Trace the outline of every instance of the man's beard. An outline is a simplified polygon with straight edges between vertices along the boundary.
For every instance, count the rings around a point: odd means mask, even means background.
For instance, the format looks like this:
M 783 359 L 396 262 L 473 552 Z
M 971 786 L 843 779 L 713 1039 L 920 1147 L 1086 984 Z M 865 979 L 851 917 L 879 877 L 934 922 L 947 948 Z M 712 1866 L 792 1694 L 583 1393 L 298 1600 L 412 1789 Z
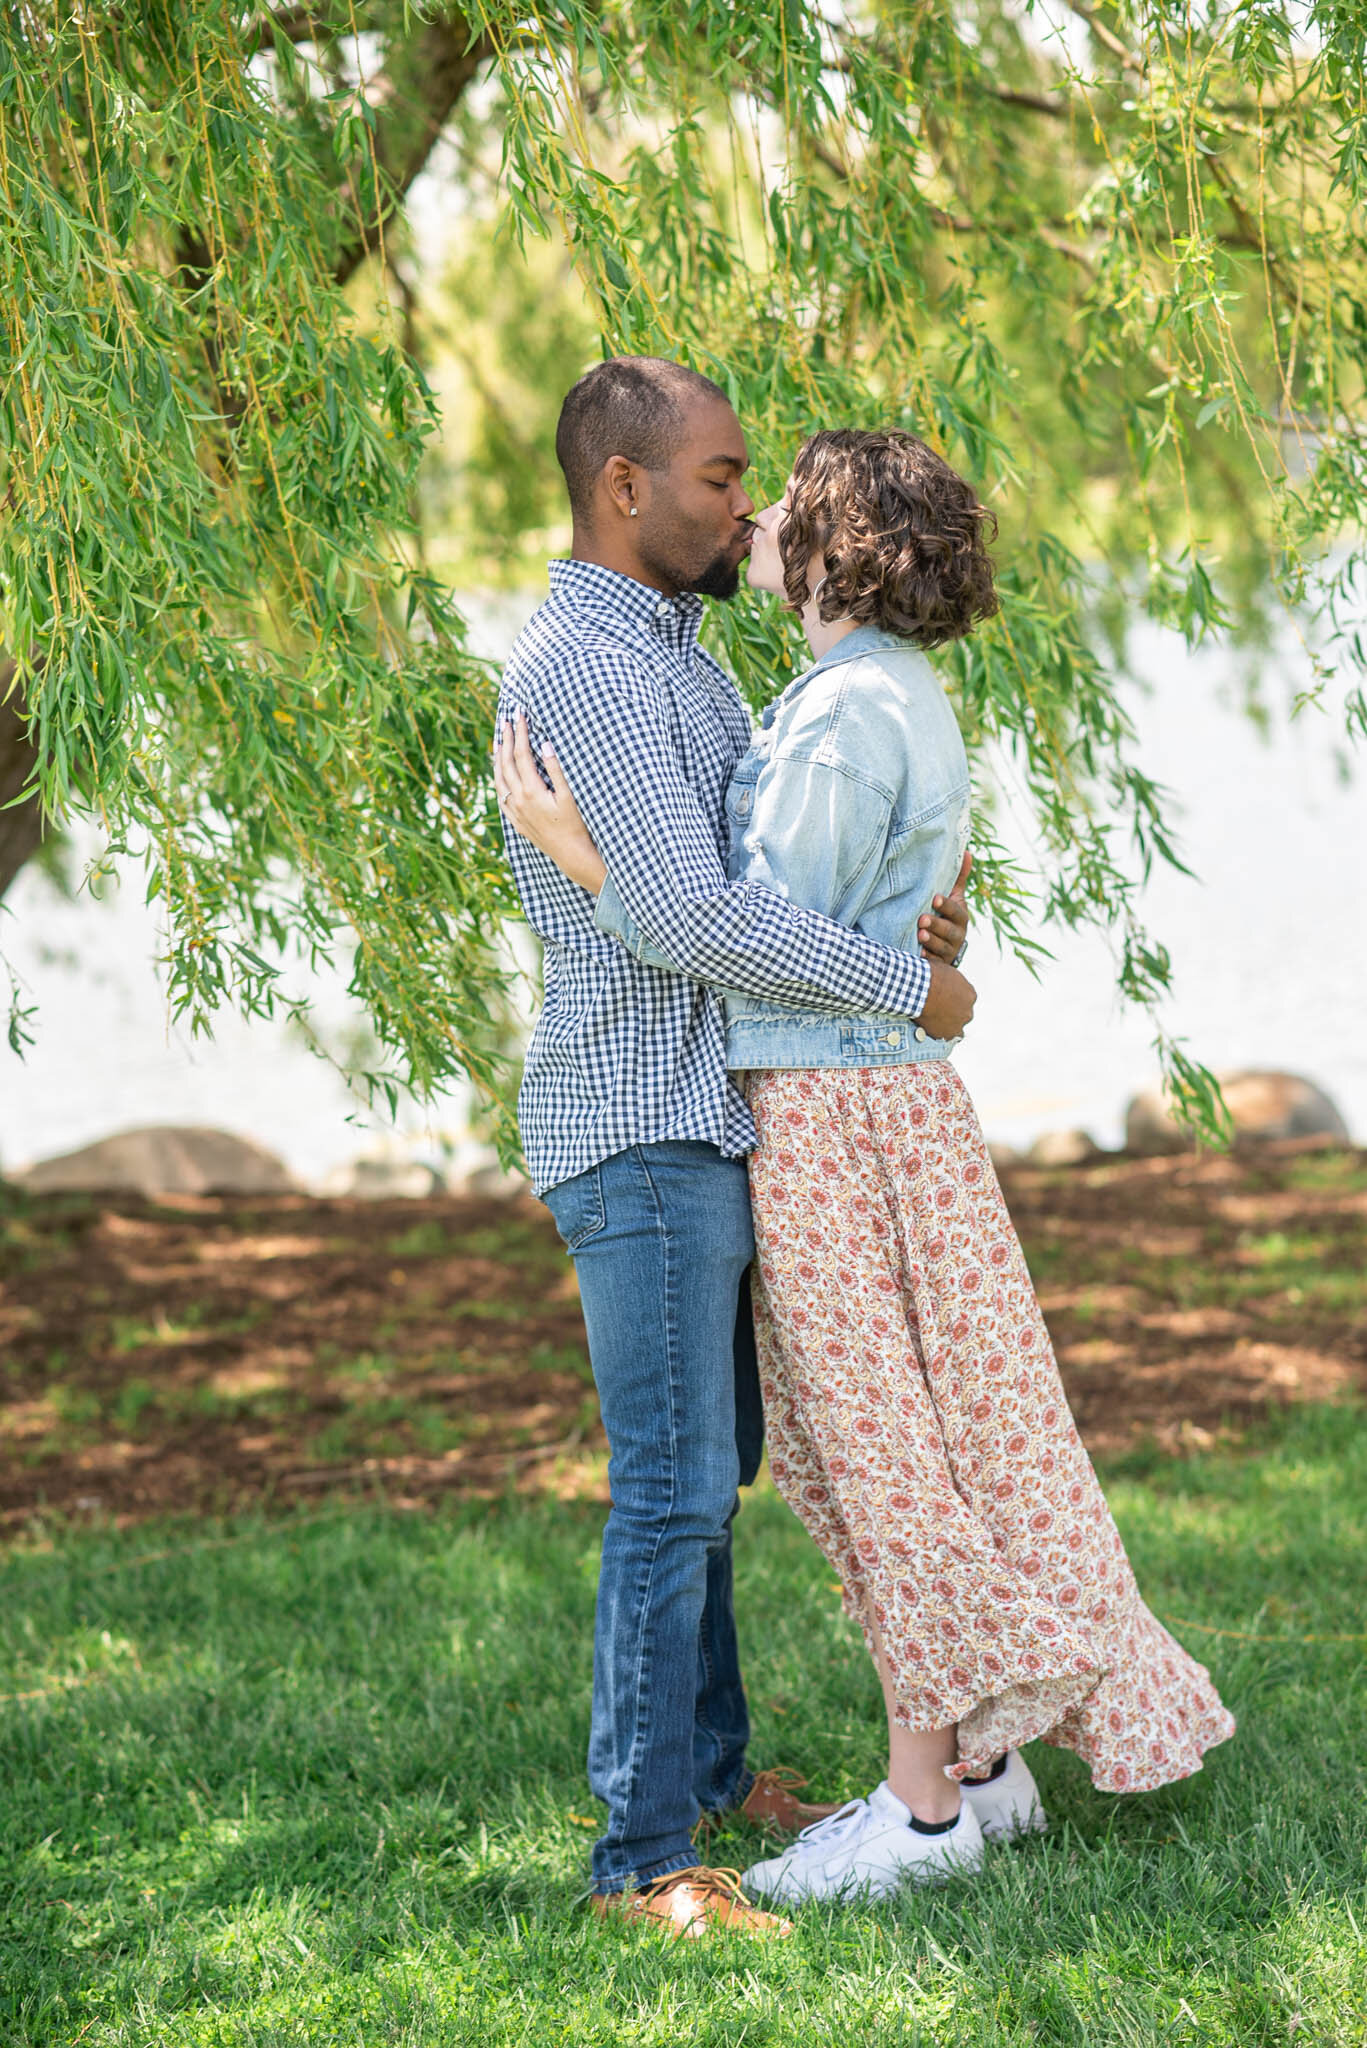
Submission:
M 648 538 L 642 535 L 641 562 L 657 574 L 663 586 L 680 593 L 690 593 L 725 601 L 737 595 L 745 553 L 739 551 L 735 539 L 696 567 L 699 558 L 697 536 L 690 533 L 685 523 L 664 513 Z
M 736 558 L 729 548 L 718 553 L 706 567 L 682 586 L 684 590 L 701 596 L 724 600 L 734 597 L 739 589 L 741 567 L 744 557 Z

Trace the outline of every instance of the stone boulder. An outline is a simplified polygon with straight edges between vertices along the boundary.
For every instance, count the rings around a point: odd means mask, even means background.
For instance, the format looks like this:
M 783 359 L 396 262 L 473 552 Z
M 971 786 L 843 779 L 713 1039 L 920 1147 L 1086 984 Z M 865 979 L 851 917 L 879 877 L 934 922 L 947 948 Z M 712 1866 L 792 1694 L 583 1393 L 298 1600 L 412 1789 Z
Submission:
M 1348 1142 L 1349 1134 L 1344 1119 L 1331 1098 L 1313 1082 L 1301 1076 L 1282 1072 L 1247 1070 L 1217 1075 L 1238 1138 L 1258 1141 L 1317 1136 Z M 1126 1146 L 1129 1151 L 1148 1154 L 1188 1151 L 1193 1139 L 1175 1124 L 1159 1091 L 1147 1091 L 1133 1098 L 1126 1109 Z
M 1088 1132 L 1080 1128 L 1045 1133 L 1035 1140 L 1029 1149 L 1026 1158 L 1030 1165 L 1040 1167 L 1072 1166 L 1089 1163 L 1102 1156 L 1102 1150 Z
M 294 1192 L 297 1185 L 280 1159 L 248 1139 L 214 1128 L 155 1126 L 124 1131 L 70 1153 L 38 1163 L 10 1177 L 28 1193 L 85 1192 L 132 1192 L 151 1197 L 170 1194 L 273 1194 Z
M 526 1174 L 517 1170 L 506 1170 L 496 1162 L 475 1167 L 465 1175 L 457 1190 L 468 1197 L 499 1201 L 513 1201 L 530 1192 L 531 1183 Z
M 445 1178 L 434 1166 L 399 1154 L 380 1153 L 361 1156 L 334 1168 L 318 1186 L 318 1192 L 329 1197 L 341 1197 L 356 1200 L 426 1199 L 446 1192 Z
M 529 1191 L 530 1183 L 524 1173 L 506 1171 L 494 1160 L 482 1161 L 478 1158 L 464 1171 L 443 1172 L 439 1167 L 396 1151 L 369 1154 L 335 1166 L 314 1188 L 319 1195 L 357 1200 L 423 1199 L 448 1195 L 455 1198 L 501 1201 L 514 1200 Z

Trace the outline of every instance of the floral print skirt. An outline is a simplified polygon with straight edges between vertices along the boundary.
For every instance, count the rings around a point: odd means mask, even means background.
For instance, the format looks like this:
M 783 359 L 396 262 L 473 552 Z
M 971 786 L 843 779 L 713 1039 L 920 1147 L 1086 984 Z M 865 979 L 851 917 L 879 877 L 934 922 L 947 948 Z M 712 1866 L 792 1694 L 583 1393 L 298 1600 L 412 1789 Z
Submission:
M 1067 1403 L 1037 1299 L 967 1090 L 947 1061 L 870 1068 L 753 1072 L 746 1088 L 760 1138 L 749 1165 L 756 1241 L 753 1299 L 772 1476 L 839 1576 L 847 1612 L 870 1641 L 865 1602 L 878 1620 L 900 1720 L 917 1731 L 957 1724 L 959 1756 L 948 1776 L 984 1775 L 1005 1751 L 1037 1737 L 1079 1753 L 1100 1790 L 1148 1791 L 1200 1769 L 1203 1753 L 1235 1729 L 1208 1675 L 1147 1609 Z

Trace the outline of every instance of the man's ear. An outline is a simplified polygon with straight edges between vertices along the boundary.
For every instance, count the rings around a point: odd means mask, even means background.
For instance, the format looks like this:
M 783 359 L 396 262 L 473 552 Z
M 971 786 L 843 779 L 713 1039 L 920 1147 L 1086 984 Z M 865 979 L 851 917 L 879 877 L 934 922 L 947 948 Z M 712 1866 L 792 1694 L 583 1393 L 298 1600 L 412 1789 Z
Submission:
M 603 480 L 614 514 L 623 518 L 636 516 L 639 510 L 639 487 L 640 473 L 638 467 L 623 456 L 611 456 L 605 464 L 602 473 Z

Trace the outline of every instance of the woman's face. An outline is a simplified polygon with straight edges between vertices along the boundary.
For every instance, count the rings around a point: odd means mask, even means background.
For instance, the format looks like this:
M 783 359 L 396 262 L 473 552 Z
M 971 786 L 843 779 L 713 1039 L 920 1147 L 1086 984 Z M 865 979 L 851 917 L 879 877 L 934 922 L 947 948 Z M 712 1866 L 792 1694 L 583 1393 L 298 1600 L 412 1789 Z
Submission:
M 790 476 L 780 501 L 768 506 L 754 515 L 754 533 L 746 570 L 747 581 L 752 589 L 784 596 L 784 568 L 779 545 L 780 535 L 788 513 L 792 481 Z

